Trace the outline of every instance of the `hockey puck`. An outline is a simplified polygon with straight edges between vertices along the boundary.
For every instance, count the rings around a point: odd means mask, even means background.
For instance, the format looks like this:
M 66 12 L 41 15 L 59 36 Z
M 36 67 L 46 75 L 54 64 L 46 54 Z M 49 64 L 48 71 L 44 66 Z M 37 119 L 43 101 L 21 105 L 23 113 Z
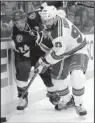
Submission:
M 6 117 L 1 117 L 0 120 L 1 118 L 1 123 L 4 122 L 8 121 L 7 120 Z

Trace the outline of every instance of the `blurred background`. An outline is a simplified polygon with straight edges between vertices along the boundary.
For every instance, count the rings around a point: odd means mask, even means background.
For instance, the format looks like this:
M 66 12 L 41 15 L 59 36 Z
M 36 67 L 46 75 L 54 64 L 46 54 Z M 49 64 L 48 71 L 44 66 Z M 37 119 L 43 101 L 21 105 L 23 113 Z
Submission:
M 71 21 L 85 34 L 94 34 L 94 1 L 67 1 L 69 2 L 65 1 L 45 1 L 50 5 L 55 5 L 58 9 L 62 9 L 66 11 L 67 17 L 70 21 Z M 46 2 L 44 1 L 18 1 L 20 2 L 16 1 L 12 2 L 13 1 L 5 1 L 3 2 L 2 0 L 1 5 L 1 37 L 10 37 L 11 35 L 12 29 L 11 31 L 12 23 L 12 12 L 17 9 L 21 9 L 21 10 L 26 12 L 27 13 L 37 10 L 43 2 Z

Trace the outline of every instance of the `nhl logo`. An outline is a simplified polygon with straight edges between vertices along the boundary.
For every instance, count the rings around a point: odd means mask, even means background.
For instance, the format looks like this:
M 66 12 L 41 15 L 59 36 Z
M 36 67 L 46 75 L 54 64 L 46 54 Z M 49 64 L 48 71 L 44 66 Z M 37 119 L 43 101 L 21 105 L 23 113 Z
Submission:
M 23 36 L 19 34 L 16 36 L 16 40 L 18 43 L 22 42 L 23 38 Z

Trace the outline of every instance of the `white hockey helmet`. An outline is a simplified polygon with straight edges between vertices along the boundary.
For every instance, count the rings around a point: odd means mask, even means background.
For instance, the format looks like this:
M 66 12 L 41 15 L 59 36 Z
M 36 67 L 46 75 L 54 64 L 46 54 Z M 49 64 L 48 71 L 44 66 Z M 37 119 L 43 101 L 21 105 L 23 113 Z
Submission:
M 48 3 L 44 2 L 41 4 L 41 8 L 42 6 L 43 8 L 47 6 L 47 4 Z
M 39 14 L 40 14 L 42 21 L 46 21 L 46 22 L 52 19 L 56 19 L 55 18 L 57 14 L 57 10 L 54 6 L 50 6 L 46 5 Z

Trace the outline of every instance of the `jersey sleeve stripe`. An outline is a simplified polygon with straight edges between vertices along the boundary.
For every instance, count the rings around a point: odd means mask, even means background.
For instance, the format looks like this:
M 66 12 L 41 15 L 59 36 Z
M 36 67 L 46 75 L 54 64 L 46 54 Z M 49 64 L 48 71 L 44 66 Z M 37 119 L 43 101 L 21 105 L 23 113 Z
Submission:
M 41 49 L 45 52 L 49 52 L 50 50 L 50 48 L 49 48 L 45 45 L 41 43 L 40 46 Z
M 76 52 L 86 46 L 87 42 L 86 43 L 86 39 L 81 43 L 83 44 L 81 44 L 72 50 L 71 50 L 60 55 L 56 55 L 55 51 L 52 52 L 51 55 L 55 60 L 60 60 L 64 58 L 66 56 L 74 54 Z
M 59 16 L 58 18 L 58 37 L 63 36 L 63 18 L 62 20 Z

